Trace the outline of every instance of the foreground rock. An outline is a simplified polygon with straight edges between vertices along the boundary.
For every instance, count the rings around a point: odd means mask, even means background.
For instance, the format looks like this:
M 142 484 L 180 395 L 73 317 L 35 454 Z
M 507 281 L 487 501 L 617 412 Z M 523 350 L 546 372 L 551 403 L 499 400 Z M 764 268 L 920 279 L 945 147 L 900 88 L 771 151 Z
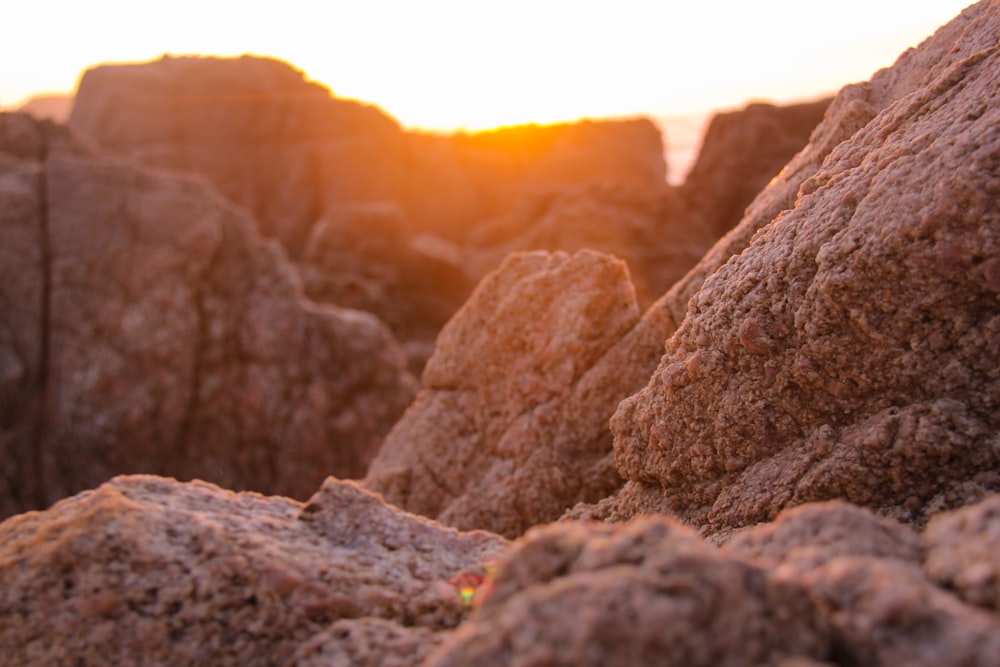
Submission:
M 268 665 L 350 664 L 357 665 L 416 664 L 468 610 L 450 579 L 498 556 L 506 543 L 499 537 L 480 532 L 463 534 L 398 511 L 353 484 L 330 478 L 308 502 L 229 492 L 201 482 L 185 484 L 149 476 L 124 477 L 60 503 L 46 512 L 25 514 L 0 524 L 0 651 L 4 664 L 41 665 L 45 664 Z
M 622 261 L 585 250 L 571 257 L 562 253 L 528 253 L 513 256 L 481 284 L 463 308 L 445 327 L 423 375 L 425 388 L 388 437 L 365 480 L 366 486 L 384 495 L 389 502 L 460 528 L 474 526 L 507 535 L 521 534 L 528 526 L 553 520 L 576 502 L 599 499 L 616 488 L 620 482 L 606 455 L 610 443 L 601 436 L 614 405 L 632 388 L 628 371 L 620 371 L 618 377 L 594 373 L 594 363 L 638 321 L 638 307 Z
M 973 7 L 869 83 L 848 87 L 838 95 L 809 145 L 755 201 L 743 222 L 655 307 L 682 324 L 667 342 L 667 353 L 647 388 L 621 405 L 612 422 L 618 468 L 630 482 L 619 497 L 575 516 L 620 518 L 653 511 L 672 512 L 712 533 L 771 519 L 784 507 L 838 496 L 921 525 L 933 511 L 965 504 L 1000 486 L 1000 453 L 997 448 L 1000 332 L 1000 208 L 1000 145 L 997 141 L 1000 15 L 995 2 Z
M 309 303 L 281 251 L 255 234 L 252 220 L 199 181 L 140 170 L 132 165 L 91 155 L 61 129 L 21 114 L 0 115 L 0 300 L 4 313 L 0 330 L 0 516 L 47 506 L 53 501 L 126 472 L 152 472 L 185 478 L 202 477 L 230 487 L 305 497 L 331 472 L 344 477 L 361 476 L 383 437 L 413 397 L 414 380 L 405 372 L 405 358 L 386 327 L 371 315 Z
M 1000 617 L 991 609 L 970 605 L 934 581 L 922 567 L 921 536 L 912 529 L 841 502 L 808 505 L 781 515 L 775 523 L 746 531 L 719 550 L 704 543 L 693 531 L 667 518 L 646 518 L 625 526 L 568 523 L 533 530 L 504 557 L 478 611 L 428 660 L 427 665 L 550 665 L 601 666 L 648 664 L 708 666 L 793 665 L 993 665 L 1000 654 Z M 965 522 L 975 507 L 942 516 L 942 521 Z M 977 535 L 1000 528 L 994 511 Z M 970 548 L 976 550 L 989 544 L 970 535 Z M 977 589 L 988 592 L 991 583 L 983 580 Z

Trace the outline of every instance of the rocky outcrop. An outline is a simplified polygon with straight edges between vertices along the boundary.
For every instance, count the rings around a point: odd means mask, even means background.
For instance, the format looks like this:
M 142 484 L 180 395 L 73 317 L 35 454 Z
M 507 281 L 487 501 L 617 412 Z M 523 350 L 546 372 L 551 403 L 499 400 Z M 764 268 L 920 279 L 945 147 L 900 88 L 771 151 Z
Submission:
M 297 256 L 314 222 L 344 205 L 389 201 L 401 206 L 413 228 L 455 240 L 472 224 L 506 209 L 519 193 L 596 181 L 609 182 L 646 190 L 663 188 L 665 168 L 659 130 L 648 120 L 512 127 L 485 133 L 438 136 L 405 132 L 381 110 L 332 96 L 329 90 L 304 78 L 303 73 L 280 61 L 248 56 L 235 59 L 164 56 L 160 61 L 131 65 L 100 66 L 87 71 L 81 79 L 70 124 L 74 130 L 105 148 L 149 164 L 199 172 L 207 176 L 226 196 L 254 211 L 265 235 L 277 237 Z
M 202 482 L 184 483 L 148 476 L 123 477 L 62 502 L 45 512 L 24 514 L 0 525 L 0 650 L 4 664 L 103 664 L 212 665 L 415 664 L 442 631 L 457 625 L 469 609 L 451 579 L 500 555 L 505 540 L 483 532 L 461 533 L 394 509 L 352 483 L 329 479 L 307 503 L 248 493 L 236 494 Z
M 780 106 L 763 103 L 753 103 L 740 110 L 716 114 L 712 119 L 703 138 L 697 159 L 680 189 L 691 208 L 699 210 L 713 239 L 721 237 L 741 220 L 745 209 L 781 170 L 808 142 L 812 132 L 820 122 L 831 102 L 830 98 L 813 102 Z
M 776 522 L 743 533 L 718 550 L 706 544 L 689 529 L 667 518 L 646 518 L 623 527 L 570 522 L 533 530 L 501 559 L 496 576 L 486 584 L 478 611 L 425 663 L 437 667 L 456 665 L 602 665 L 671 664 L 698 665 L 989 665 L 1000 655 L 1000 616 L 967 604 L 931 580 L 921 566 L 921 537 L 911 529 L 841 502 L 808 505 L 781 515 Z M 994 513 L 990 529 L 998 527 Z
M 361 477 L 382 438 L 413 397 L 414 381 L 405 371 L 403 354 L 386 327 L 371 315 L 309 303 L 279 248 L 258 238 L 251 218 L 222 199 L 201 181 L 137 169 L 133 165 L 91 155 L 61 129 L 21 114 L 0 115 L 0 301 L 4 313 L 0 330 L 0 516 L 36 508 L 125 472 L 151 472 L 186 478 L 201 477 L 230 487 L 305 497 L 327 473 Z
M 784 507 L 837 496 L 919 524 L 932 512 L 967 503 L 1000 486 L 1000 456 L 997 449 L 997 355 L 1000 248 L 997 112 L 1000 18 L 994 2 L 974 6 L 868 83 L 848 87 L 838 95 L 808 146 L 754 202 L 743 222 L 653 308 L 682 323 L 667 342 L 667 352 L 648 387 L 622 404 L 612 421 L 618 470 L 630 481 L 618 498 L 575 515 L 617 519 L 654 510 L 673 512 L 711 533 L 771 519 Z
M 197 172 L 207 177 L 224 195 L 252 211 L 264 235 L 278 239 L 294 259 L 303 261 L 307 287 L 313 297 L 377 313 L 389 323 L 395 335 L 413 349 L 414 366 L 419 368 L 437 331 L 460 306 L 473 287 L 511 251 L 549 248 L 534 239 L 493 239 L 497 247 L 481 252 L 473 240 L 481 223 L 508 215 L 518 201 L 595 183 L 636 193 L 639 199 L 662 195 L 666 185 L 663 146 L 658 129 L 647 119 L 518 126 L 480 133 L 445 136 L 406 132 L 377 108 L 338 98 L 282 61 L 246 56 L 235 59 L 166 57 L 151 63 L 95 67 L 82 76 L 70 122 L 72 129 L 106 150 L 149 165 Z M 663 257 L 645 257 L 664 235 L 635 239 L 629 224 L 604 218 L 605 235 L 634 242 L 622 256 L 649 261 L 632 269 L 640 273 L 650 265 L 661 282 L 686 271 L 710 243 L 708 238 L 682 250 L 665 278 L 660 276 Z M 577 219 L 561 220 L 559 234 L 569 251 L 583 246 L 618 253 L 620 246 L 604 247 L 586 230 L 576 231 Z M 341 261 L 360 247 L 364 266 L 356 271 L 358 260 Z M 393 209 L 388 218 L 371 215 L 375 209 Z M 459 272 L 449 255 L 462 257 Z
M 1000 612 L 1000 563 L 996 556 L 1000 549 L 1000 495 L 993 495 L 976 504 L 953 512 L 936 515 L 931 519 L 924 533 L 925 559 L 925 568 L 933 580 L 941 586 L 954 591 L 967 603 L 980 606 L 995 612 Z
M 638 309 L 625 266 L 617 259 L 585 250 L 571 257 L 563 253 L 527 253 L 508 257 L 503 266 L 480 284 L 468 302 L 444 328 L 423 375 L 425 387 L 386 440 L 363 483 L 396 505 L 460 528 L 473 526 L 515 536 L 530 526 L 553 520 L 576 502 L 599 499 L 619 486 L 618 478 L 605 453 L 610 443 L 600 437 L 615 403 L 628 393 L 620 378 L 594 373 L 594 364 L 638 319 Z

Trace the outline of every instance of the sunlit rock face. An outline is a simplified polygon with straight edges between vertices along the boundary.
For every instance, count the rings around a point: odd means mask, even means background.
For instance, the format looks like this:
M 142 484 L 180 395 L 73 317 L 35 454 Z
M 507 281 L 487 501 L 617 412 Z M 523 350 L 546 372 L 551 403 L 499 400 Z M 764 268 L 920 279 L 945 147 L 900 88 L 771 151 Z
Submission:
M 404 355 L 386 327 L 369 314 L 313 304 L 302 297 L 300 284 L 279 247 L 260 238 L 247 214 L 231 205 L 200 180 L 138 169 L 134 164 L 92 155 L 60 128 L 16 114 L 0 115 L 0 286 L 4 317 L 0 324 L 0 514 L 36 509 L 123 472 L 151 472 L 187 478 L 200 477 L 231 487 L 304 497 L 330 472 L 346 477 L 362 475 L 382 438 L 412 398 L 415 382 L 405 369 Z
M 919 525 L 940 508 L 964 504 L 1000 487 L 1000 455 L 997 438 L 1000 397 L 1000 216 L 1000 144 L 997 133 L 1000 103 L 1000 14 L 995 3 L 977 5 L 870 82 L 847 87 L 837 96 L 810 144 L 757 199 L 745 219 L 694 271 L 707 276 L 686 303 L 683 322 L 667 342 L 666 353 L 646 389 L 622 403 L 612 421 L 618 470 L 630 481 L 620 497 L 583 516 L 621 517 L 658 508 L 677 514 L 713 533 L 772 519 L 780 509 L 814 500 L 844 498 Z M 771 203 L 794 191 L 783 211 Z M 775 213 L 759 226 L 761 209 Z
M 457 239 L 472 225 L 509 207 L 519 195 L 536 190 L 601 181 L 648 191 L 662 189 L 666 172 L 658 129 L 648 120 L 515 127 L 470 135 L 440 136 L 404 132 L 393 119 L 374 107 L 334 97 L 327 88 L 306 80 L 301 72 L 278 60 L 246 56 L 239 58 L 166 57 L 151 63 L 95 67 L 82 76 L 70 124 L 73 129 L 102 147 L 152 165 L 195 171 L 206 175 L 226 196 L 254 211 L 265 235 L 277 237 L 297 256 L 314 222 L 342 206 L 366 202 L 392 202 L 400 206 L 415 229 Z
M 607 366 L 607 350 L 636 324 L 640 313 L 622 261 L 588 250 L 572 255 L 542 252 L 514 254 L 480 284 L 470 299 L 441 332 L 436 349 L 423 373 L 424 388 L 388 437 L 363 483 L 396 505 L 460 528 L 477 527 L 515 537 L 530 526 L 554 520 L 576 502 L 600 499 L 621 484 L 608 455 L 610 442 L 605 425 L 615 404 L 639 385 L 631 370 Z
M 0 526 L 0 642 L 4 664 L 33 665 L 77 664 L 218 665 L 416 665 L 470 610 L 461 597 L 460 584 L 502 553 L 505 540 L 483 532 L 462 533 L 394 509 L 352 483 L 329 478 L 307 502 L 248 493 L 237 494 L 203 482 L 182 483 L 152 476 L 128 476 L 63 501 L 47 511 L 14 517 Z
M 556 524 L 531 531 L 503 556 L 475 614 L 422 663 L 432 667 L 562 665 L 587 666 L 678 665 L 711 666 L 794 665 L 798 666 L 991 665 L 1000 653 L 1000 619 L 991 605 L 995 589 L 987 573 L 995 573 L 995 561 L 982 556 L 996 545 L 998 495 L 980 504 L 940 514 L 924 533 L 843 502 L 813 503 L 783 513 L 774 522 L 748 529 L 718 549 L 703 542 L 692 529 L 666 517 L 645 517 L 624 526 L 572 523 Z M 959 537 L 963 554 L 946 575 L 941 566 L 948 558 L 947 537 Z M 968 583 L 956 593 L 954 574 Z

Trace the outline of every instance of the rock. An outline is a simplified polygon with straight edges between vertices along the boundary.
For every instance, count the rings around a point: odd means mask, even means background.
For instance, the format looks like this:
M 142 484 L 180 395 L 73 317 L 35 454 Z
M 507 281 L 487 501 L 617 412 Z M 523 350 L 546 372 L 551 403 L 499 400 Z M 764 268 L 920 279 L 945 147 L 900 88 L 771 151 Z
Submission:
M 422 664 L 424 660 L 449 634 L 444 631 L 435 631 L 425 627 L 405 626 L 393 621 L 370 617 L 355 619 L 342 619 L 302 644 L 285 663 L 285 667 L 410 667 Z
M 816 500 L 843 498 L 920 525 L 935 511 L 969 502 L 1000 486 L 998 442 L 1000 290 L 993 274 L 1000 261 L 998 113 L 989 100 L 998 101 L 1000 13 L 980 3 L 865 84 L 848 87 L 837 96 L 809 144 L 750 207 L 744 221 L 654 307 L 678 323 L 685 295 L 692 294 L 682 323 L 669 339 L 665 356 L 646 389 L 622 403 L 612 420 L 618 469 L 630 482 L 619 498 L 596 510 L 596 516 L 629 517 L 659 496 L 662 508 L 698 525 L 708 534 L 773 519 L 782 508 Z
M 931 578 L 942 587 L 955 591 L 967 603 L 1000 612 L 1000 563 L 997 558 L 1000 548 L 1000 495 L 993 495 L 972 506 L 952 512 L 933 516 L 923 534 L 926 553 L 924 566 Z
M 496 268 L 507 255 L 516 252 L 539 250 L 574 252 L 584 249 L 596 249 L 624 260 L 628 266 L 640 305 L 647 307 L 693 267 L 716 240 L 697 211 L 685 207 L 674 189 L 650 193 L 597 184 L 547 191 L 521 200 L 502 215 L 476 226 L 468 236 L 470 274 L 482 276 Z
M 386 199 L 387 189 L 371 174 L 400 153 L 402 134 L 397 124 L 379 110 L 356 102 L 333 98 L 324 86 L 305 80 L 303 73 L 278 60 L 250 56 L 228 59 L 165 56 L 156 62 L 99 66 L 86 71 L 81 78 L 69 124 L 75 132 L 104 149 L 153 166 L 203 173 L 227 198 L 250 209 L 265 236 L 276 237 L 295 255 L 299 253 L 313 223 L 323 214 L 325 196 L 349 201 L 360 199 Z M 352 175 L 345 167 L 363 160 L 371 166 Z M 382 178 L 393 178 L 391 169 Z
M 119 477 L 101 487 L 60 502 L 48 511 L 21 515 L 0 524 L 0 646 L 5 663 L 27 665 L 56 664 L 258 665 L 307 664 L 321 654 L 336 660 L 351 654 L 362 664 L 375 664 L 373 652 L 382 652 L 387 664 L 412 664 L 434 633 L 455 626 L 468 610 L 448 580 L 467 567 L 495 558 L 506 545 L 503 539 L 483 532 L 462 534 L 392 508 L 354 484 L 329 478 L 307 503 L 249 493 L 236 494 L 202 482 L 182 483 L 152 476 Z
M 479 285 L 470 299 L 440 333 L 436 349 L 423 374 L 424 389 L 387 438 L 363 483 L 394 504 L 460 528 L 483 528 L 506 535 L 520 535 L 527 527 L 554 519 L 579 500 L 598 500 L 620 484 L 607 456 L 606 422 L 617 401 L 624 397 L 635 382 L 627 369 L 617 369 L 617 376 L 595 367 L 610 347 L 637 323 L 638 309 L 625 266 L 618 260 L 588 250 L 572 255 L 539 252 L 514 255 Z
M 405 215 L 397 205 L 386 202 L 345 206 L 322 220 L 313 227 L 305 246 L 300 265 L 306 294 L 311 299 L 373 313 L 389 326 L 397 337 L 416 351 L 411 357 L 411 368 L 420 373 L 440 329 L 461 305 L 472 290 L 473 283 L 465 267 L 461 251 L 451 243 L 428 234 L 417 235 L 407 222 Z
M 763 103 L 753 103 L 737 111 L 716 114 L 708 126 L 696 161 L 681 187 L 682 195 L 692 207 L 701 211 L 713 238 L 721 237 L 742 219 L 745 209 L 781 170 L 808 142 L 813 129 L 819 124 L 832 100 L 828 98 L 814 102 L 781 106 Z
M 497 215 L 522 193 L 595 181 L 609 182 L 644 190 L 663 189 L 666 169 L 659 130 L 647 119 L 520 126 L 479 133 L 442 136 L 404 132 L 397 123 L 379 110 L 333 96 L 329 90 L 305 79 L 303 73 L 278 60 L 248 56 L 238 58 L 164 57 L 156 62 L 128 65 L 103 65 L 87 71 L 80 80 L 70 124 L 75 131 L 105 148 L 152 165 L 197 171 L 207 176 L 227 197 L 253 210 L 266 236 L 277 236 L 297 258 L 314 222 L 342 206 L 364 202 L 392 202 L 402 207 L 410 224 L 419 232 L 432 232 L 455 242 L 473 222 Z
M 580 523 L 559 524 L 531 531 L 502 561 L 492 585 L 492 594 L 426 664 L 430 667 L 469 665 L 572 665 L 576 666 L 683 665 L 750 665 L 777 664 L 785 659 L 829 656 L 831 639 L 804 587 L 749 562 L 724 556 L 698 538 L 691 530 L 665 518 L 648 518 L 620 528 Z
M 0 273 L 0 298 L 5 314 L 0 330 L 0 456 L 5 462 L 0 483 L 2 515 L 44 507 L 56 500 L 126 472 L 153 472 L 187 479 L 201 477 L 230 487 L 305 497 L 330 472 L 346 477 L 361 477 L 385 434 L 413 397 L 415 383 L 405 370 L 403 353 L 383 324 L 368 314 L 308 303 L 286 258 L 274 244 L 259 239 L 248 216 L 222 199 L 200 180 L 141 170 L 134 165 L 89 154 L 62 129 L 18 115 L 0 115 Z
M 692 530 L 666 517 L 643 517 L 623 526 L 573 522 L 532 529 L 499 560 L 495 574 L 482 585 L 478 608 L 427 660 L 427 666 L 502 665 L 782 665 L 992 665 L 1000 653 L 1000 616 L 969 605 L 928 578 L 921 566 L 921 538 L 913 529 L 840 501 L 805 505 L 783 513 L 772 523 L 747 529 L 717 549 L 700 540 Z M 957 512 L 939 515 L 942 522 L 958 519 Z
M 247 56 L 236 59 L 165 56 L 157 62 L 96 67 L 82 75 L 70 124 L 75 131 L 104 149 L 150 165 L 197 172 L 207 177 L 228 198 L 252 211 L 264 235 L 278 239 L 294 260 L 303 260 L 308 293 L 341 306 L 360 307 L 383 316 L 398 338 L 416 350 L 426 350 L 441 326 L 459 308 L 473 286 L 513 250 L 539 249 L 526 240 L 482 254 L 470 245 L 470 230 L 513 209 L 516 202 L 595 183 L 636 193 L 640 199 L 663 194 L 666 169 L 659 130 L 647 119 L 518 126 L 480 133 L 443 136 L 406 132 L 380 110 L 336 97 L 284 62 Z M 639 240 L 629 251 L 645 261 L 662 283 L 685 271 L 710 242 L 708 238 L 680 251 L 680 263 L 667 251 L 648 256 L 663 234 Z M 438 245 L 451 244 L 462 261 L 459 267 L 423 252 L 428 236 Z M 561 232 L 572 251 L 593 241 L 566 220 Z M 605 221 L 609 234 L 628 235 L 613 217 Z M 392 206 L 391 220 L 370 215 Z M 387 237 L 376 236 L 395 221 L 399 223 Z M 661 276 L 664 256 L 672 262 L 666 276 Z M 361 251 L 349 263 L 341 260 L 357 249 Z M 417 353 L 414 368 L 424 362 Z M 596 246 L 613 253 L 619 248 Z
M 27 114 L 39 120 L 50 120 L 63 124 L 67 122 L 75 101 L 71 94 L 49 94 L 34 96 L 24 102 L 16 111 Z

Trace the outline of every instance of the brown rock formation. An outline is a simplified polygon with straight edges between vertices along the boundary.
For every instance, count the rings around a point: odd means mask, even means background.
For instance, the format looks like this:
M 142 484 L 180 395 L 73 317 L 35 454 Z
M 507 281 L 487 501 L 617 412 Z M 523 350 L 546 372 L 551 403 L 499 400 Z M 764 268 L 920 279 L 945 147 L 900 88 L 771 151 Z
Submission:
M 745 209 L 781 170 L 807 143 L 812 132 L 821 121 L 832 99 L 808 103 L 779 106 L 763 103 L 753 103 L 740 110 L 718 114 L 713 117 L 703 138 L 696 162 L 687 176 L 681 189 L 682 196 L 689 201 L 691 207 L 700 211 L 712 238 L 720 238 L 741 220 Z
M 103 148 L 150 165 L 203 173 L 227 198 L 252 210 L 264 235 L 279 239 L 295 260 L 304 259 L 309 294 L 343 306 L 360 307 L 383 316 L 399 339 L 413 347 L 414 366 L 419 367 L 437 331 L 466 298 L 472 287 L 511 251 L 548 248 L 526 239 L 481 254 L 475 246 L 460 250 L 467 276 L 427 248 L 451 244 L 468 246 L 481 222 L 505 216 L 519 200 L 592 183 L 622 188 L 646 199 L 665 190 L 665 165 L 660 133 L 648 119 L 520 126 L 479 133 L 438 136 L 406 132 L 379 110 L 335 97 L 326 88 L 305 80 L 302 73 L 279 61 L 247 56 L 238 59 L 165 57 L 152 63 L 95 67 L 82 77 L 70 126 Z M 693 249 L 685 247 L 678 263 L 669 251 L 646 256 L 664 235 L 645 230 L 639 239 L 616 218 L 603 217 L 604 235 L 636 243 L 628 247 L 595 245 L 589 225 L 577 232 L 578 218 L 560 220 L 567 250 L 588 247 L 622 254 L 639 274 L 650 267 L 658 285 L 686 271 L 712 240 L 700 238 Z M 399 210 L 398 224 L 388 238 L 364 239 L 385 230 L 387 218 L 376 218 L 374 230 L 363 225 L 373 220 L 361 211 L 388 205 Z M 341 261 L 360 247 L 364 265 Z M 664 259 L 673 264 L 664 272 Z
M 153 472 L 186 478 L 201 477 L 229 486 L 305 497 L 327 473 L 360 477 L 385 434 L 413 396 L 413 379 L 405 372 L 403 355 L 385 326 L 367 314 L 315 305 L 301 298 L 301 289 L 279 249 L 257 237 L 251 220 L 197 180 L 138 170 L 132 165 L 91 155 L 60 129 L 19 114 L 0 115 L 0 300 L 4 312 L 0 330 L 0 515 L 38 508 L 123 472 Z
M 594 184 L 551 191 L 520 199 L 518 204 L 502 215 L 478 225 L 467 238 L 472 275 L 482 275 L 498 266 L 504 257 L 514 252 L 540 250 L 574 252 L 584 249 L 595 249 L 618 257 L 628 264 L 640 304 L 645 308 L 691 269 L 717 239 L 710 233 L 699 212 L 685 207 L 675 190 L 667 189 L 655 194 Z
M 630 482 L 618 499 L 576 515 L 613 518 L 657 509 L 674 512 L 712 532 L 772 519 L 781 508 L 813 500 L 841 497 L 920 524 L 930 512 L 971 501 L 1000 486 L 1000 460 L 996 448 L 998 390 L 998 284 L 993 275 L 1000 262 L 998 103 L 1000 15 L 996 3 L 980 3 L 866 83 L 848 87 L 838 95 L 809 145 L 753 203 L 744 221 L 654 308 L 678 323 L 691 295 L 684 322 L 667 342 L 667 353 L 647 388 L 621 405 L 612 422 L 618 468 Z
M 0 525 L 0 661 L 5 665 L 105 664 L 211 665 L 414 664 L 435 642 L 435 633 L 458 624 L 468 609 L 448 580 L 465 569 L 496 557 L 506 544 L 500 537 L 480 532 L 463 534 L 393 509 L 352 483 L 329 479 L 307 503 L 247 493 L 235 494 L 201 482 L 183 484 L 154 476 L 119 477 L 97 489 L 63 501 L 46 512 L 24 514 Z
M 70 124 L 73 129 L 103 147 L 150 164 L 204 173 L 227 197 L 253 210 L 267 236 L 276 236 L 297 256 L 313 223 L 347 203 L 391 201 L 402 207 L 414 229 L 438 233 L 454 241 L 475 221 L 498 214 L 521 192 L 599 180 L 647 190 L 663 188 L 665 169 L 659 132 L 649 120 L 514 127 L 483 133 L 447 137 L 407 133 L 380 110 L 331 96 L 329 89 L 305 80 L 303 74 L 282 61 L 246 56 L 237 59 L 165 57 L 153 63 L 94 67 L 82 76 Z
M 305 246 L 300 265 L 306 294 L 313 300 L 371 312 L 387 324 L 405 345 L 415 371 L 419 373 L 433 348 L 434 341 L 439 331 L 472 290 L 473 282 L 464 261 L 466 255 L 454 245 L 437 237 L 415 234 L 399 206 L 387 202 L 345 206 L 320 221 L 313 227 Z
M 364 480 L 367 487 L 382 493 L 390 503 L 458 527 L 479 527 L 515 536 L 531 525 L 553 520 L 577 501 L 602 498 L 618 486 L 618 478 L 605 453 L 609 443 L 600 437 L 615 403 L 628 393 L 620 378 L 594 372 L 594 365 L 638 320 L 638 310 L 625 266 L 617 259 L 585 250 L 573 256 L 537 252 L 514 255 L 479 285 L 468 302 L 444 328 L 423 376 L 425 388 L 390 434 Z
M 924 565 L 931 578 L 941 586 L 955 591 L 967 603 L 981 606 L 1000 613 L 1000 560 L 996 557 L 1000 550 L 1000 495 L 993 495 L 975 505 L 952 512 L 933 516 L 924 533 L 924 542 L 926 553 Z
M 72 94 L 50 94 L 34 96 L 23 103 L 16 111 L 28 114 L 38 120 L 49 120 L 59 123 L 66 123 L 73 108 L 74 98 Z
M 911 529 L 840 502 L 805 506 L 781 515 L 776 522 L 741 534 L 719 551 L 702 542 L 692 531 L 667 518 L 646 518 L 622 527 L 577 523 L 561 524 L 533 530 L 502 558 L 496 575 L 481 593 L 482 606 L 428 660 L 426 665 L 571 665 L 575 667 L 643 664 L 748 666 L 753 665 L 991 665 L 1000 653 L 1000 617 L 966 604 L 946 589 L 936 586 L 921 568 L 920 536 Z M 982 527 L 997 530 L 995 511 Z M 948 522 L 958 515 L 941 515 Z

